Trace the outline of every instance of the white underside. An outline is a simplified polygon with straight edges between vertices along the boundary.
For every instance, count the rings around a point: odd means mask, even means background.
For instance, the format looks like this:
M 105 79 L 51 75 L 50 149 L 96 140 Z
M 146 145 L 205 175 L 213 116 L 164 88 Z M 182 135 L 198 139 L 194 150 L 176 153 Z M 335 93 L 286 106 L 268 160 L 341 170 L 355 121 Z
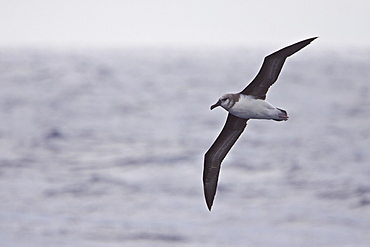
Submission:
M 243 95 L 241 93 L 239 101 L 234 104 L 228 111 L 232 114 L 238 117 L 246 119 L 279 119 L 279 115 L 281 112 L 275 107 L 266 101 L 259 99 L 255 99 L 253 96 Z

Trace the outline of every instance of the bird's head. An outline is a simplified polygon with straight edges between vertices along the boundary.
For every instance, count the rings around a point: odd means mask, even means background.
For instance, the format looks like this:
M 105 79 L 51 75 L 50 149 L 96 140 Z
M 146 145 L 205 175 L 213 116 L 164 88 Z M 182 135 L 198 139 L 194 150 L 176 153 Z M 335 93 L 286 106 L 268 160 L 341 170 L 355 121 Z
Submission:
M 235 103 L 236 102 L 234 94 L 226 94 L 222 96 L 221 96 L 217 102 L 210 107 L 211 110 L 219 106 L 223 107 L 225 110 L 229 110 Z

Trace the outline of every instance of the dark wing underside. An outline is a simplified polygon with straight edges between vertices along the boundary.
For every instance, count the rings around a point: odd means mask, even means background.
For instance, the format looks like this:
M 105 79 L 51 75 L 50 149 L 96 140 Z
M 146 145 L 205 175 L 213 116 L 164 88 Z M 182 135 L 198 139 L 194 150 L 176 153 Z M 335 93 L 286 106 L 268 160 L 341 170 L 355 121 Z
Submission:
M 221 132 L 215 141 L 205 155 L 204 164 L 203 176 L 203 180 L 205 199 L 209 210 L 211 210 L 217 187 L 218 179 L 222 160 L 223 160 L 231 148 L 245 129 L 247 120 L 235 116 L 229 113 L 225 124 Z
M 292 55 L 306 46 L 312 42 L 312 41 L 318 37 L 307 39 L 294 44 L 284 48 L 265 57 L 264 61 L 260 70 L 257 75 L 254 79 L 241 93 L 243 94 L 256 96 L 257 98 L 266 99 L 266 94 L 270 86 L 277 80 L 286 58 Z

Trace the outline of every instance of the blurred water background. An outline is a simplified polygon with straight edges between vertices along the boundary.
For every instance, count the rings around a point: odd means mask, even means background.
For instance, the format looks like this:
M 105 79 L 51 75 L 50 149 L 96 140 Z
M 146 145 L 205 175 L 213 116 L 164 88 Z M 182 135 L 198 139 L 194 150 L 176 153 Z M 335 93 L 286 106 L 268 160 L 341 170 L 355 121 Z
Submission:
M 224 161 L 218 191 L 212 212 L 208 212 L 203 197 L 202 180 L 203 156 L 219 133 L 226 118 L 226 112 L 220 108 L 210 112 L 209 108 L 223 93 L 240 91 L 253 79 L 260 67 L 263 57 L 275 49 L 202 49 L 86 50 L 75 51 L 24 49 L 0 49 L 0 244 L 7 247 L 70 246 L 82 247 L 99 246 L 299 246 L 355 246 L 368 247 L 370 241 L 370 50 L 315 51 L 314 43 L 287 60 L 278 82 L 269 90 L 268 101 L 288 111 L 290 118 L 288 122 L 263 121 L 259 120 L 249 121 L 246 130 Z

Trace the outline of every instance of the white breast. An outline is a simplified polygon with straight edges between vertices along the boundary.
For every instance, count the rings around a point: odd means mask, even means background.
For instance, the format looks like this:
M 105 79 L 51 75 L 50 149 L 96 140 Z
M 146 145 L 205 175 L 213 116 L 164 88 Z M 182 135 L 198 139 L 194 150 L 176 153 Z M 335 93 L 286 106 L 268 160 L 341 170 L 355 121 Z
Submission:
M 248 119 L 271 119 L 276 118 L 277 113 L 278 115 L 278 110 L 272 105 L 266 101 L 260 99 L 256 99 L 252 96 L 245 95 L 241 94 L 240 97 L 239 101 L 234 104 L 229 110 L 230 113 L 238 117 Z

